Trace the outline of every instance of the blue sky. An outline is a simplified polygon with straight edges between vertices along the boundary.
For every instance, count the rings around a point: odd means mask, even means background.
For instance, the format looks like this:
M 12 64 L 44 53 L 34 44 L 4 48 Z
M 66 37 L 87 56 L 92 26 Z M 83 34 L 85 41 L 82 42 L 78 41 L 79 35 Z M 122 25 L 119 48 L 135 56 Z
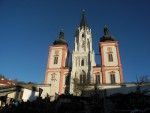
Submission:
M 60 30 L 63 29 L 65 34 L 65 38 L 69 45 L 69 49 L 71 53 L 74 46 L 74 38 L 75 32 L 79 25 L 83 9 L 85 9 L 86 16 L 88 24 L 92 31 L 93 44 L 93 48 L 95 53 L 99 53 L 98 44 L 100 38 L 103 34 L 103 28 L 105 24 L 108 26 L 111 35 L 112 35 L 119 41 L 119 45 L 121 60 L 123 68 L 124 79 L 126 83 L 127 82 L 135 81 L 137 76 L 148 75 L 150 76 L 150 34 L 150 0 L 0 0 L 0 74 L 2 74 L 6 77 L 10 79 L 17 79 L 20 81 L 42 83 L 44 82 L 45 73 L 47 62 L 49 47 L 59 35 Z M 100 63 L 99 56 L 96 56 L 96 62 Z

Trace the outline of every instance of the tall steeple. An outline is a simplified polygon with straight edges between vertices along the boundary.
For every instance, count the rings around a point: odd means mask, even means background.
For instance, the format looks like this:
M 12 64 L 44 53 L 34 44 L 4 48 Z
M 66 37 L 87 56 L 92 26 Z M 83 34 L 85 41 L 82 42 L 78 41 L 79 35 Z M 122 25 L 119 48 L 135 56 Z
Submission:
M 80 23 L 80 27 L 84 26 L 82 27 L 88 27 L 88 26 L 85 15 L 85 11 L 83 9 L 82 16 Z
M 74 80 L 74 78 L 78 78 L 80 80 L 80 84 L 87 83 L 93 83 L 93 78 L 92 74 L 93 70 L 93 66 L 96 66 L 95 61 L 95 55 L 94 51 L 92 47 L 92 35 L 91 30 L 88 26 L 86 19 L 84 10 L 83 9 L 81 20 L 78 28 L 75 35 L 74 48 L 73 52 L 72 53 L 72 61 L 71 80 Z M 70 82 L 70 93 L 71 93 L 75 92 L 73 90 L 74 85 L 73 82 Z

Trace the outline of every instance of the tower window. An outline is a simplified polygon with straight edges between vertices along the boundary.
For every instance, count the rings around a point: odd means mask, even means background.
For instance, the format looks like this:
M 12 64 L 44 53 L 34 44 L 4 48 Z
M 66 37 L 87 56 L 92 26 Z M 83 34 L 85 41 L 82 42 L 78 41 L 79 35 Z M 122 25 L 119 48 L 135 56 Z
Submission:
M 82 59 L 81 62 L 81 66 L 84 66 L 84 59 Z
M 54 72 L 51 76 L 51 80 L 56 80 L 56 76 L 55 78 L 56 74 Z
M 82 37 L 84 37 L 84 34 L 82 34 Z
M 113 56 L 110 52 L 108 55 L 108 58 L 109 62 L 113 62 Z
M 96 84 L 100 84 L 100 75 L 96 75 Z
M 85 82 L 85 75 L 82 75 L 81 73 L 80 78 L 80 84 L 84 84 Z
M 114 74 L 110 74 L 110 78 L 111 84 L 115 84 L 116 83 L 115 78 L 115 74 L 113 73 Z
M 58 56 L 55 56 L 54 59 L 54 64 L 57 64 L 58 62 Z
M 86 80 L 86 75 L 84 71 L 83 70 L 80 76 L 80 84 L 85 84 Z

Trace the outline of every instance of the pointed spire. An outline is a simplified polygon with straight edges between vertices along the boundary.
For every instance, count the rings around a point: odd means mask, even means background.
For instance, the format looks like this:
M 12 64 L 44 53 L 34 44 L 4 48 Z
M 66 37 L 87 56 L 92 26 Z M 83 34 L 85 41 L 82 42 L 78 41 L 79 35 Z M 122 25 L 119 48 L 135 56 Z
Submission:
M 88 27 L 88 26 L 85 15 L 85 11 L 83 9 L 82 13 L 82 17 L 80 23 L 80 27 L 84 26 L 82 27 Z

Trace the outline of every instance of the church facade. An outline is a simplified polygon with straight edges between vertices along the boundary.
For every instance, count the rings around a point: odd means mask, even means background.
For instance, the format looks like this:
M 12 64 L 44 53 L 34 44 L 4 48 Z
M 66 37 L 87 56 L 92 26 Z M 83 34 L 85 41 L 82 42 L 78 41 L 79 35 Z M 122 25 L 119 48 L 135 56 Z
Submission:
M 119 51 L 118 42 L 115 38 L 110 35 L 107 26 L 104 26 L 104 34 L 100 39 L 98 43 L 99 53 L 100 54 L 101 66 L 96 64 L 95 57 L 95 53 L 92 47 L 92 32 L 88 25 L 87 20 L 86 22 L 85 12 L 83 11 L 79 27 L 77 29 L 75 34 L 74 47 L 74 48 L 70 55 L 68 44 L 66 40 L 64 38 L 64 32 L 60 31 L 59 38 L 54 41 L 53 45 L 51 45 L 49 50 L 48 61 L 46 69 L 45 79 L 44 84 L 50 84 L 51 86 L 51 90 L 50 94 L 53 95 L 58 94 L 58 95 L 67 93 L 74 94 L 74 84 L 73 80 L 77 77 L 79 84 L 89 84 L 94 86 L 94 85 L 121 84 L 124 82 L 123 79 L 122 67 L 121 62 Z M 71 57 L 71 64 L 69 64 L 69 57 Z

